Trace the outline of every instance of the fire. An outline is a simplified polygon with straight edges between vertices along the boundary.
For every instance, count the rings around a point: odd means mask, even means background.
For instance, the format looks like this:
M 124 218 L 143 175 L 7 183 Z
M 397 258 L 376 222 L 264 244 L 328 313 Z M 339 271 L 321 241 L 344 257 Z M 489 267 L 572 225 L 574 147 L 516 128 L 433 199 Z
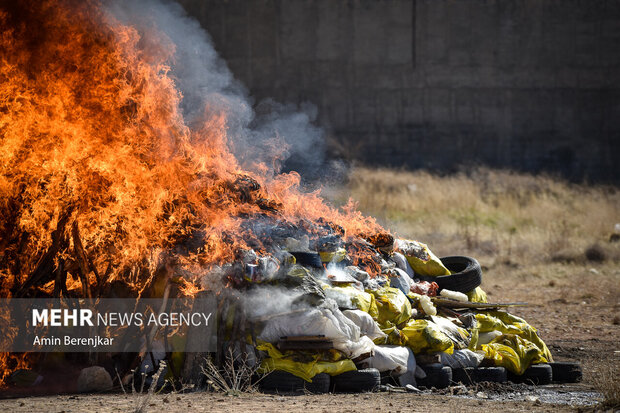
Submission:
M 186 295 L 199 291 L 194 279 L 204 276 L 211 267 L 234 261 L 240 251 L 252 248 L 259 254 L 269 254 L 277 247 L 270 231 L 273 227 L 316 236 L 343 230 L 349 237 L 382 230 L 375 221 L 356 212 L 351 203 L 339 211 L 325 204 L 318 194 L 301 192 L 299 175 L 295 173 L 272 175 L 264 164 L 264 175 L 244 171 L 232 153 L 226 112 L 207 107 L 199 127 L 187 125 L 180 108 L 182 97 L 169 70 L 175 49 L 167 42 L 145 44 L 138 31 L 105 15 L 96 1 L 73 1 L 31 0 L 0 8 L 0 263 L 0 291 L 1 297 L 73 294 L 103 296 L 118 282 L 140 295 L 172 257 L 176 257 L 174 272 L 187 279 L 180 282 Z M 358 245 L 348 251 L 373 269 L 377 266 Z M 10 356 L 3 355 L 0 364 L 7 368 Z

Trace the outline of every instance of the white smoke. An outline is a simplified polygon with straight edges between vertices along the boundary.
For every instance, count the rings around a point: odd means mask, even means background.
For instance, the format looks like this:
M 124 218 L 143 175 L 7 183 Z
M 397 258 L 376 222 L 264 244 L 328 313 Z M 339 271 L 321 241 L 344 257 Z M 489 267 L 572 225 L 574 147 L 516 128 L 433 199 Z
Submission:
M 216 52 L 211 38 L 195 19 L 191 18 L 178 3 L 162 0 L 134 0 L 130 1 L 112 0 L 106 9 L 115 19 L 138 30 L 143 47 L 154 47 L 164 42 L 164 47 L 175 52 L 170 62 L 171 74 L 183 96 L 181 107 L 187 123 L 191 128 L 198 128 L 200 122 L 204 120 L 205 108 L 214 112 L 225 111 L 231 149 L 244 168 L 255 171 L 258 162 L 267 164 L 276 174 L 286 159 L 291 158 L 292 167 L 316 176 L 323 164 L 325 147 L 322 130 L 312 124 L 316 117 L 316 108 L 309 104 L 298 106 L 291 104 L 285 105 L 268 100 L 259 104 L 255 110 L 244 86 L 236 81 L 225 63 Z

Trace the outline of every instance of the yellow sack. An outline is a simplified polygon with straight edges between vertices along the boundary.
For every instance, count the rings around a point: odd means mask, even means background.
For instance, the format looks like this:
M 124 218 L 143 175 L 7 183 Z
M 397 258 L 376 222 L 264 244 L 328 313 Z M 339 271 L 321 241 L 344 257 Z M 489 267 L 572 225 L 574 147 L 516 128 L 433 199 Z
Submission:
M 476 314 L 476 318 L 479 323 L 479 332 L 483 333 L 497 330 L 505 334 L 514 334 L 534 344 L 540 351 L 540 356 L 545 358 L 549 362 L 553 361 L 551 354 L 547 346 L 537 334 L 537 330 L 521 318 L 502 311 L 490 311 L 483 314 Z
M 334 252 L 319 252 L 320 257 L 322 262 L 325 263 L 332 263 L 330 262 L 337 263 L 342 261 L 346 258 L 347 254 L 346 250 L 344 248 L 340 248 Z
M 295 277 L 303 278 L 311 274 L 310 273 L 305 267 L 296 264 L 292 266 L 291 267 L 287 273 L 287 275 Z
M 450 271 L 444 266 L 440 259 L 433 254 L 426 244 L 416 241 L 400 239 L 396 241 L 396 250 L 402 253 L 406 258 L 415 273 L 425 276 L 434 276 L 451 275 Z
M 372 294 L 360 290 L 352 286 L 348 285 L 349 286 L 334 286 L 336 287 L 325 286 L 324 290 L 332 290 L 344 295 L 350 299 L 352 304 L 358 309 L 367 313 L 374 319 L 376 320 L 378 316 L 378 310 L 375 298 Z
M 378 312 L 376 320 L 381 328 L 389 328 L 394 325 L 397 326 L 405 322 L 411 318 L 412 312 L 411 305 L 406 295 L 398 289 L 390 287 L 383 287 L 377 290 L 369 290 L 374 296 Z
M 468 292 L 467 295 L 468 299 L 470 302 L 481 303 L 487 303 L 487 296 L 485 292 L 479 287 L 477 287 L 473 290 Z
M 357 369 L 353 361 L 349 359 L 345 359 L 337 361 L 320 361 L 320 354 L 304 354 L 305 358 L 309 358 L 309 361 L 296 361 L 294 355 L 287 356 L 282 353 L 270 343 L 263 343 L 256 346 L 257 349 L 268 353 L 270 357 L 263 360 L 258 370 L 259 373 L 265 374 L 275 370 L 280 370 L 288 372 L 309 382 L 312 382 L 312 378 L 318 374 L 322 373 L 326 373 L 330 375 L 336 375 Z
M 541 350 L 533 343 L 514 334 L 506 334 L 498 337 L 488 344 L 483 344 L 479 347 L 485 352 L 485 358 L 490 359 L 494 361 L 495 366 L 502 367 L 518 375 L 522 375 L 531 364 L 544 363 L 548 361 L 542 354 Z
M 431 321 L 420 319 L 412 319 L 399 331 L 406 339 L 404 345 L 412 349 L 415 354 L 422 353 L 445 352 L 452 355 L 454 348 L 454 342 L 445 334 L 441 330 L 436 324 Z
M 383 345 L 385 344 L 389 345 L 402 346 L 400 347 L 406 346 L 407 341 L 407 337 L 397 327 L 392 325 L 392 326 L 386 328 L 382 328 L 382 332 L 388 336 L 385 340 L 381 339 L 374 340 L 375 344 L 379 345 Z

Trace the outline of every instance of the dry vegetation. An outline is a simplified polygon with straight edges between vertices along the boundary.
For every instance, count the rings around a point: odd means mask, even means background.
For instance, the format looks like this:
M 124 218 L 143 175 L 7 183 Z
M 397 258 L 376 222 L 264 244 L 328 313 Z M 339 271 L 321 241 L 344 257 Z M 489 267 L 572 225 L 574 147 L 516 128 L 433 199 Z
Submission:
M 488 266 L 498 262 L 515 262 L 532 264 L 547 263 L 584 263 L 588 261 L 617 261 L 620 257 L 620 249 L 608 242 L 616 223 L 620 223 L 620 191 L 611 187 L 593 187 L 571 184 L 552 178 L 483 169 L 476 170 L 467 175 L 461 174 L 442 177 L 425 172 L 408 172 L 385 169 L 356 168 L 352 171 L 346 188 L 328 188 L 324 193 L 335 202 L 342 203 L 348 194 L 359 203 L 359 208 L 365 213 L 376 217 L 383 224 L 401 236 L 414 238 L 427 243 L 438 255 L 469 254 L 478 257 Z

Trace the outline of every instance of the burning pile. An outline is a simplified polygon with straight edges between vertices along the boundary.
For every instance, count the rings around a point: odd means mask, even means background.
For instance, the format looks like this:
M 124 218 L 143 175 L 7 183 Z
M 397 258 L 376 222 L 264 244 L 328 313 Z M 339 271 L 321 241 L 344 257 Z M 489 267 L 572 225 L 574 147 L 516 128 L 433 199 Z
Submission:
M 158 297 L 161 281 L 172 295 L 194 295 L 202 290 L 239 292 L 249 304 L 243 311 L 263 323 L 255 346 L 271 355 L 265 369 L 287 366 L 287 357 L 273 346 L 285 332 L 286 321 L 271 322 L 279 313 L 301 311 L 303 320 L 329 318 L 335 325 L 331 357 L 323 364 L 346 360 L 350 371 L 355 358 L 367 359 L 378 343 L 404 346 L 416 353 L 468 348 L 477 333 L 476 320 L 463 321 L 453 314 L 453 328 L 431 318 L 434 307 L 424 294 L 425 285 L 412 283 L 410 275 L 429 273 L 428 263 L 441 265 L 423 245 L 396 240 L 373 220 L 356 212 L 351 202 L 340 211 L 325 204 L 317 193 L 301 192 L 298 173 L 279 174 L 269 164 L 254 160 L 241 164 L 233 153 L 236 137 L 225 106 L 207 102 L 200 115 L 188 121 L 181 107 L 183 100 L 171 68 L 176 48 L 165 35 L 150 27 L 148 33 L 121 23 L 94 1 L 73 0 L 4 2 L 0 10 L 0 279 L 0 297 Z M 4 374 L 28 364 L 24 356 L 4 354 L 0 360 Z M 542 361 L 548 352 L 543 343 L 536 356 L 528 359 Z M 288 303 L 285 307 L 268 305 L 269 299 Z M 533 342 L 535 333 L 524 328 Z M 422 267 L 412 269 L 412 259 Z M 503 320 L 505 327 L 516 321 Z M 350 311 L 345 318 L 341 309 Z M 367 328 L 359 328 L 363 319 Z

